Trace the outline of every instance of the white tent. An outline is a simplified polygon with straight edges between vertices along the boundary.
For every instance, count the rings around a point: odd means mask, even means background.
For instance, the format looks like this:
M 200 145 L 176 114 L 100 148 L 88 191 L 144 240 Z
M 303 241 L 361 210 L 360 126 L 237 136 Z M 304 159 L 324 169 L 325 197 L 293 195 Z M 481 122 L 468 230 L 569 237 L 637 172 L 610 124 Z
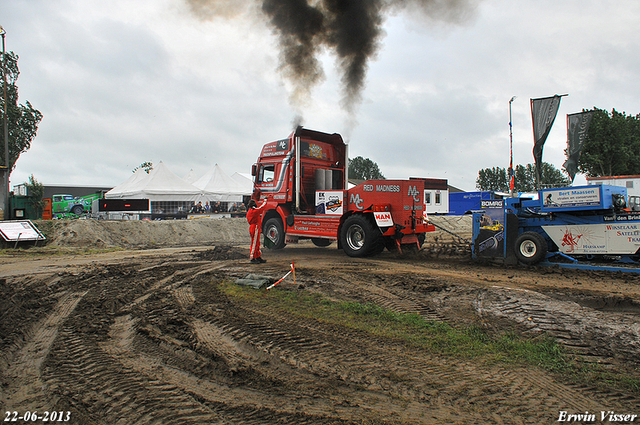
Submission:
M 251 195 L 251 189 L 248 189 L 224 173 L 217 163 L 212 169 L 199 179 L 192 184 L 201 190 L 205 199 L 209 201 L 228 202 L 241 202 L 244 195 Z
M 136 184 L 145 179 L 148 178 L 148 173 L 141 168 L 138 168 L 126 181 L 117 186 L 113 188 L 105 194 L 105 198 L 124 198 L 123 194 L 129 190 L 129 188 L 134 187 Z
M 105 194 L 105 198 L 149 199 L 151 201 L 176 201 L 195 202 L 202 199 L 203 192 L 193 185 L 186 182 L 168 169 L 161 161 L 148 175 L 144 176 L 144 171 L 138 178 L 130 179 Z
M 188 183 L 193 184 L 198 178 L 198 177 L 192 168 L 182 179 Z
M 231 177 L 231 178 L 241 185 L 248 194 L 251 194 L 253 191 L 253 179 L 251 175 L 250 174 L 242 173 L 235 172 Z

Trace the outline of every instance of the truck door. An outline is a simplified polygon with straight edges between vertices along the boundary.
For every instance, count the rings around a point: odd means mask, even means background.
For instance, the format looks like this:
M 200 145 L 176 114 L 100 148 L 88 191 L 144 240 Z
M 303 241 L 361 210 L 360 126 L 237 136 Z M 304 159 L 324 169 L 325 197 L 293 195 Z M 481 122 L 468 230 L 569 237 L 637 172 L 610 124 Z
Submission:
M 258 166 L 255 179 L 255 187 L 265 194 L 269 193 L 273 194 L 281 192 L 283 188 L 283 184 L 285 179 L 283 174 L 285 170 L 281 163 L 263 163 Z
M 61 195 L 54 195 L 52 198 L 52 212 L 54 213 L 58 213 L 63 212 L 64 208 L 63 207 L 63 196 Z

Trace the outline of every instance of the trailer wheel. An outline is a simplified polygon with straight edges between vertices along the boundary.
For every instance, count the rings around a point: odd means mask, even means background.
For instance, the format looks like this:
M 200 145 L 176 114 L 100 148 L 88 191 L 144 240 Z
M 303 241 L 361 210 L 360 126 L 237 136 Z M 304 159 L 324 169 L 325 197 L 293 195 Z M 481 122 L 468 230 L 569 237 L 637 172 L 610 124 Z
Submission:
M 515 246 L 515 254 L 517 259 L 523 263 L 530 265 L 536 264 L 537 263 L 544 259 L 547 253 L 547 243 L 543 236 L 535 232 L 525 232 L 516 239 Z
M 383 242 L 381 233 L 378 228 L 373 225 L 370 220 L 361 215 L 353 215 L 346 219 L 341 231 L 340 238 L 342 248 L 347 255 L 353 257 L 362 257 L 374 254 L 379 253 L 378 249 Z
M 271 218 L 267 220 L 263 227 L 263 231 L 265 238 L 265 246 L 270 249 L 282 249 L 285 245 L 285 237 L 284 228 L 282 222 L 277 218 Z
M 82 215 L 84 211 L 84 208 L 81 206 L 79 205 L 75 205 L 71 210 L 72 213 L 78 216 Z
M 332 242 L 333 241 L 329 239 L 317 238 L 312 238 L 311 240 L 315 246 L 320 247 L 325 247 L 329 246 Z

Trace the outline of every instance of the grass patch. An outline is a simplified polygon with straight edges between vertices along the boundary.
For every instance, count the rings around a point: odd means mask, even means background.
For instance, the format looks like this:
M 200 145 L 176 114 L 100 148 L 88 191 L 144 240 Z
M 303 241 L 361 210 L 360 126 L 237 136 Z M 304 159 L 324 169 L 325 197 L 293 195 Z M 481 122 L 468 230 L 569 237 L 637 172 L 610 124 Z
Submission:
M 417 314 L 397 313 L 373 304 L 342 301 L 331 301 L 317 294 L 288 291 L 259 291 L 233 284 L 223 283 L 221 289 L 229 296 L 241 301 L 266 306 L 273 310 L 285 312 L 289 315 L 311 319 L 367 333 L 375 337 L 394 340 L 437 355 L 458 357 L 483 362 L 509 364 L 517 366 L 533 366 L 561 375 L 579 383 L 629 391 L 640 395 L 640 379 L 630 377 L 621 373 L 605 369 L 599 365 L 582 362 L 577 357 L 566 352 L 563 347 L 548 337 L 525 338 L 511 331 L 492 337 L 478 326 L 458 327 L 442 322 L 426 320 Z

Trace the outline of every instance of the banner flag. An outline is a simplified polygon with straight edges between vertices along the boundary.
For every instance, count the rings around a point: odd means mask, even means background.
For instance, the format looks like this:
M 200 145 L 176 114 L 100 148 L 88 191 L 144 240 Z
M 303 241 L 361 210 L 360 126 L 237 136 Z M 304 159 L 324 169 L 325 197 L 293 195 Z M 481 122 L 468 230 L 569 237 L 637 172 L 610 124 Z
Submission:
M 534 146 L 533 153 L 536 167 L 537 177 L 537 182 L 541 182 L 542 162 L 542 157 L 543 147 L 553 124 L 559 108 L 560 102 L 562 96 L 558 95 L 545 98 L 531 99 L 531 104 L 534 139 Z
M 567 149 L 566 151 L 567 159 L 563 165 L 573 182 L 574 179 L 577 172 L 577 168 L 581 152 L 584 146 L 590 124 L 594 111 L 586 111 L 567 115 Z

